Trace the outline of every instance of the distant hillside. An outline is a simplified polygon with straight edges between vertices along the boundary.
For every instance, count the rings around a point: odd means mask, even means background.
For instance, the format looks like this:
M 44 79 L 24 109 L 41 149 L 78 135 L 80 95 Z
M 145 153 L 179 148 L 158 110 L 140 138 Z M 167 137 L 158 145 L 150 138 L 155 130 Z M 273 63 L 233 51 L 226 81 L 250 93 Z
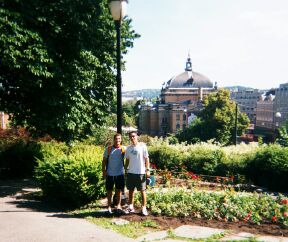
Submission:
M 149 99 L 154 98 L 160 95 L 160 89 L 143 89 L 139 90 L 127 91 L 122 92 L 122 96 L 125 97 L 142 97 L 146 99 L 149 98 Z
M 240 86 L 229 86 L 227 87 L 223 87 L 224 89 L 228 89 L 230 91 L 242 91 L 254 89 L 255 88 Z

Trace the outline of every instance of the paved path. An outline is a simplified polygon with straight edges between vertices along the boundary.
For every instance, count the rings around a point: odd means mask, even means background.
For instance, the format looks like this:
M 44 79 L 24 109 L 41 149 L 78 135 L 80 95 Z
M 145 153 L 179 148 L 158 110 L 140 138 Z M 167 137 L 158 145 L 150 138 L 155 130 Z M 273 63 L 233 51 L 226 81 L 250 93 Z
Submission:
M 112 231 L 101 228 L 85 220 L 74 217 L 56 210 L 45 203 L 28 199 L 26 194 L 37 189 L 29 180 L 25 181 L 0 181 L 0 242 L 45 242 L 51 241 L 60 242 L 94 242 L 133 241 L 161 241 L 170 242 L 183 241 L 183 239 L 204 239 L 211 238 L 224 233 L 226 236 L 221 236 L 215 241 L 224 241 L 249 240 L 253 239 L 257 241 L 274 242 L 288 242 L 288 238 L 282 237 L 263 236 L 235 231 L 229 231 L 205 227 L 184 225 L 179 227 L 172 231 L 176 237 L 168 239 L 169 231 L 160 231 L 144 235 L 135 240 L 130 239 Z
M 31 183 L 28 181 L 24 182 L 11 182 L 0 181 L 0 242 L 49 242 L 53 241 L 58 242 L 75 242 L 86 242 L 95 241 L 99 242 L 114 241 L 120 242 L 133 241 L 112 231 L 101 228 L 83 219 L 74 218 L 51 208 L 46 205 L 36 201 L 30 201 L 23 198 L 23 193 L 31 191 Z

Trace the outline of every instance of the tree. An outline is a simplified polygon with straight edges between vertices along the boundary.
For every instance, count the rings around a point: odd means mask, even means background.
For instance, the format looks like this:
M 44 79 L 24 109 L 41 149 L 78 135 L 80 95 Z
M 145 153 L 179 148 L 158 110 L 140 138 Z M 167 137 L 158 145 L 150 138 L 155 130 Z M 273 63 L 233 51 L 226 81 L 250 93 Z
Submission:
M 113 20 L 110 15 L 106 0 L 91 1 L 77 0 L 72 1 L 68 0 L 3 0 L 0 4 L 0 27 L 1 31 L 0 40 L 0 109 L 10 114 L 15 125 L 23 125 L 38 135 L 49 134 L 53 137 L 62 140 L 80 139 L 91 133 L 93 126 L 102 124 L 111 109 L 116 83 L 116 56 L 115 52 L 116 44 L 116 34 Z M 133 47 L 133 40 L 140 36 L 131 29 L 131 19 L 125 19 L 122 25 L 122 53 L 126 55 L 128 48 Z
M 206 141 L 212 139 L 224 145 L 227 145 L 233 143 L 234 134 L 235 126 L 236 106 L 235 102 L 230 100 L 230 92 L 227 90 L 221 89 L 217 92 L 213 92 L 204 99 L 203 108 L 199 114 L 199 118 L 194 121 L 191 126 L 184 130 L 179 133 L 178 136 L 179 141 L 187 141 L 193 143 L 200 141 Z M 242 134 L 243 130 L 247 128 L 249 123 L 249 120 L 246 114 L 242 113 L 238 110 L 238 115 L 237 129 L 238 135 Z
M 288 122 L 285 122 L 287 123 L 278 129 L 277 130 L 278 134 L 277 135 L 276 143 L 280 144 L 281 146 L 288 147 Z

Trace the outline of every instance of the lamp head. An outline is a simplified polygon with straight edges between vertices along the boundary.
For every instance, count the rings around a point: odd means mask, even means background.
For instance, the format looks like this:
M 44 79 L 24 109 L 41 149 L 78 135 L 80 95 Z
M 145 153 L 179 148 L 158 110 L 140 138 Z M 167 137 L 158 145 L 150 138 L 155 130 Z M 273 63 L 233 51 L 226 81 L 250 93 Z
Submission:
M 116 21 L 121 21 L 126 14 L 126 9 L 128 2 L 128 0 L 109 0 L 109 6 L 111 14 L 115 22 Z
M 275 115 L 276 118 L 281 118 L 281 116 L 282 116 L 280 112 L 276 112 Z

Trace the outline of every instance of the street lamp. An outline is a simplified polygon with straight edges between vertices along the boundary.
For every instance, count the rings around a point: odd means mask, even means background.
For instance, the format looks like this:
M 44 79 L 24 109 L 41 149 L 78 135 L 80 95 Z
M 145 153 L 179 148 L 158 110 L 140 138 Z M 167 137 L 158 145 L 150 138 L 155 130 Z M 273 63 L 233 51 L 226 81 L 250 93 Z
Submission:
M 234 131 L 235 135 L 234 144 L 237 145 L 237 128 L 238 114 L 238 103 L 236 103 L 235 112 L 235 120 Z
M 110 0 L 109 5 L 110 11 L 115 23 L 115 25 L 117 36 L 117 74 L 116 78 L 117 84 L 117 133 L 123 134 L 122 133 L 122 97 L 121 90 L 122 88 L 121 71 L 121 22 L 123 18 L 126 14 L 126 9 L 128 1 L 126 0 Z
M 282 117 L 280 116 L 282 116 L 280 112 L 276 112 L 275 115 L 275 130 L 277 126 L 278 128 L 279 123 L 276 121 Z

